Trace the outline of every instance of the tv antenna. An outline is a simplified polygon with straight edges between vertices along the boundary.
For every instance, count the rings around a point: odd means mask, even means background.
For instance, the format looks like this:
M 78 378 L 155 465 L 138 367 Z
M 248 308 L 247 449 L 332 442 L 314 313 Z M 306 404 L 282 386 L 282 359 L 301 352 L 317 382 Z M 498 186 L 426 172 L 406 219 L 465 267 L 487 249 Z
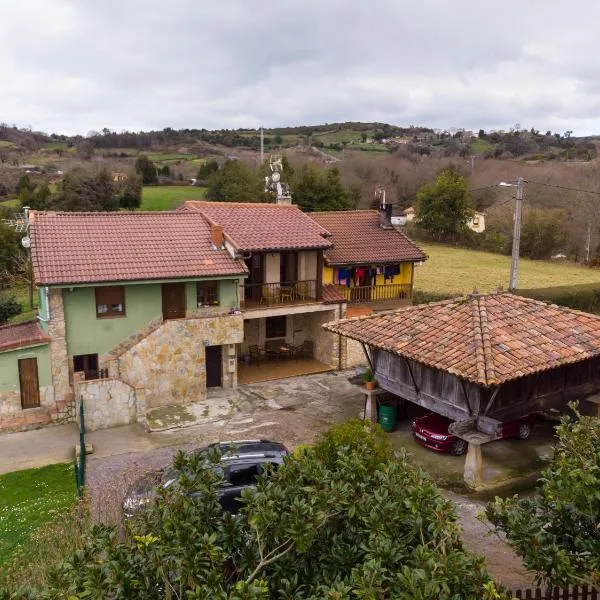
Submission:
M 283 168 L 282 157 L 277 155 L 270 155 L 269 165 L 271 170 L 271 174 L 265 178 L 265 192 L 271 192 L 276 194 L 276 204 L 292 204 L 292 199 L 289 186 L 281 181 L 281 175 Z
M 25 234 L 21 241 L 22 246 L 26 249 L 29 250 L 31 246 L 31 240 L 28 234 L 29 230 L 29 207 L 25 206 L 23 209 L 23 213 L 15 213 L 14 218 L 12 219 L 4 219 L 3 223 L 7 226 L 13 229 L 18 233 L 23 233 Z

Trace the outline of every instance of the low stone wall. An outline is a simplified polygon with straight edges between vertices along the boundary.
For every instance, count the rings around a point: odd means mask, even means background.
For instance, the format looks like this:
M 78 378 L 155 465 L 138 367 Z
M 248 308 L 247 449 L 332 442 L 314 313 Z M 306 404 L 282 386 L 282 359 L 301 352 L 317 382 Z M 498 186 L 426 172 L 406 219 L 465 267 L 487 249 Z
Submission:
M 92 431 L 135 423 L 138 419 L 138 405 L 136 394 L 136 389 L 124 382 L 117 379 L 98 379 L 100 380 L 80 381 L 74 383 L 76 403 L 76 414 L 79 415 L 80 402 L 84 402 L 84 416 L 86 431 Z M 145 416 L 145 406 L 139 407 L 141 414 Z
M 347 339 L 345 340 L 346 346 L 346 364 L 344 365 L 347 369 L 358 365 L 369 365 L 361 345 L 358 341 Z M 341 342 L 344 343 L 344 340 Z
M 119 357 L 118 362 L 118 377 L 135 387 L 142 386 L 146 391 L 146 402 L 148 409 L 173 404 L 184 404 L 205 399 L 206 392 L 205 346 L 219 345 L 223 346 L 223 360 L 228 360 L 226 345 L 242 343 L 243 337 L 243 315 L 238 314 L 223 316 L 169 320 Z M 229 385 L 236 385 L 233 377 Z

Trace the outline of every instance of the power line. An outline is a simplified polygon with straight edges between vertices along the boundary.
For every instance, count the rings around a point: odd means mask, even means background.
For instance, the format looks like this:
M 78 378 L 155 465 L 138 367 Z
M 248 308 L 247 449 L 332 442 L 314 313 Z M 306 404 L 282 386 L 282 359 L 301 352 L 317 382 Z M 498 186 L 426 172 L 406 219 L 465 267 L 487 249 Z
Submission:
M 600 195 L 600 191 L 596 191 L 573 188 L 570 187 L 544 183 L 527 180 L 529 181 L 526 183 L 533 184 L 553 188 L 561 189 L 563 190 L 577 192 L 590 194 L 595 195 Z

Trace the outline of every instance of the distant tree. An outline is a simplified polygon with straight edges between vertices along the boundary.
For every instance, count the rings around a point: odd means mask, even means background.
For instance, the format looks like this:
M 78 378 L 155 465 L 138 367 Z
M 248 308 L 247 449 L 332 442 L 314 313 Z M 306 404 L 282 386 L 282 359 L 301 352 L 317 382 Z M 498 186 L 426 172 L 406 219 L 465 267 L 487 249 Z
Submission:
M 124 209 L 133 210 L 140 207 L 142 199 L 142 180 L 140 176 L 136 174 L 130 174 L 126 181 L 123 183 L 117 191 L 119 204 L 119 207 Z
M 10 227 L 0 222 L 0 282 L 6 285 L 9 283 L 9 276 L 15 272 L 16 263 L 16 259 L 25 255 L 25 252 L 20 242 L 20 240 L 23 234 L 20 234 Z
M 65 175 L 59 184 L 56 193 L 52 195 L 48 203 L 48 207 L 54 210 L 91 212 L 98 211 L 116 211 L 119 207 L 119 198 L 110 174 L 106 169 L 95 172 L 88 172 L 77 167 Z
M 171 171 L 169 165 L 164 164 L 166 165 L 164 165 L 158 169 L 158 174 L 165 177 L 171 177 Z
M 236 202 L 234 201 L 249 202 L 259 202 L 264 200 L 264 187 L 259 175 L 251 170 L 238 160 L 229 160 L 224 163 L 222 167 L 213 173 L 209 178 L 208 183 L 207 198 L 217 201 Z
M 353 203 L 355 199 L 344 186 L 341 180 L 340 171 L 336 168 L 324 169 L 313 166 L 305 165 L 297 171 L 291 181 L 290 187 L 294 203 L 306 210 L 310 211 L 343 210 L 353 208 Z
M 481 139 L 486 137 L 486 134 L 484 129 L 480 129 L 478 133 L 478 138 L 480 138 Z
M 282 134 L 275 134 L 273 138 L 273 142 L 274 144 L 279 146 L 283 144 L 283 137 L 280 135 Z
M 33 209 L 38 210 L 44 210 L 46 209 L 51 196 L 51 191 L 47 183 L 44 182 L 37 185 L 31 194 L 26 205 L 21 200 L 21 206 L 28 206 Z
M 17 191 L 19 199 L 21 206 L 28 206 L 35 186 L 32 183 L 28 175 L 24 173 L 19 179 L 17 186 Z
M 530 570 L 536 572 L 539 580 L 545 583 L 558 586 L 588 582 L 596 585 L 600 584 L 600 442 L 600 420 L 594 417 L 582 416 L 577 413 L 574 421 L 565 416 L 556 431 L 558 437 L 549 466 L 542 474 L 540 491 L 531 497 L 512 497 L 504 499 L 498 498 L 487 505 L 486 512 L 488 518 L 498 531 L 506 535 L 508 542 L 523 559 L 524 565 Z
M 209 159 L 204 162 L 200 167 L 197 174 L 197 179 L 203 181 L 207 181 L 214 172 L 218 171 L 219 167 L 217 161 L 213 159 Z
M 564 224 L 564 214 L 560 211 L 555 211 L 551 212 L 532 209 L 525 212 L 521 231 L 520 248 L 522 255 L 535 259 L 546 259 L 551 257 L 555 253 L 563 250 L 567 240 L 567 233 Z
M 458 234 L 464 229 L 468 220 L 473 214 L 473 206 L 469 194 L 465 178 L 453 166 L 442 170 L 438 175 L 434 184 L 425 184 L 418 192 L 416 197 L 415 212 L 417 225 L 439 239 Z
M 137 174 L 141 176 L 143 185 L 153 185 L 157 183 L 157 170 L 154 162 L 145 155 L 141 155 L 136 159 L 135 166 L 135 170 Z
M 368 138 L 368 136 L 366 132 L 362 132 L 361 135 L 361 140 L 364 144 Z
M 77 143 L 75 147 L 76 151 L 76 157 L 82 160 L 90 160 L 94 155 L 94 146 L 91 140 L 85 139 Z

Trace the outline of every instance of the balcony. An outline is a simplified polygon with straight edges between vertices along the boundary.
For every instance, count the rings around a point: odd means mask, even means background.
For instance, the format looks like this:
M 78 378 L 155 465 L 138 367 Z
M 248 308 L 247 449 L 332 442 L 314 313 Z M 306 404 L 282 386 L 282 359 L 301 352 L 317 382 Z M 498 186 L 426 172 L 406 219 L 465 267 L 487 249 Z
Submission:
M 392 283 L 383 285 L 347 287 L 338 285 L 336 288 L 342 295 L 347 303 L 352 304 L 357 304 L 377 302 L 390 302 L 406 300 L 410 300 L 412 295 L 412 288 L 411 284 L 397 284 Z
M 241 303 L 242 310 L 247 309 L 272 307 L 299 304 L 304 304 L 318 301 L 321 293 L 317 293 L 318 288 L 316 280 L 303 280 L 303 281 L 250 284 L 244 284 L 244 297 Z

